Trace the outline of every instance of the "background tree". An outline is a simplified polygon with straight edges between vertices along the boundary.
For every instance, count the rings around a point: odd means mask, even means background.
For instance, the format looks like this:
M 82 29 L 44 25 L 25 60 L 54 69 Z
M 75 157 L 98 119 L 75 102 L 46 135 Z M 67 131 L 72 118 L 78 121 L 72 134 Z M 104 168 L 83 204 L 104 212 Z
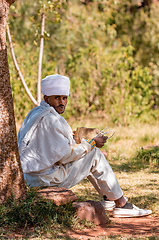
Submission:
M 20 159 L 18 151 L 15 122 L 12 96 L 10 82 L 10 76 L 9 72 L 7 56 L 6 37 L 6 24 L 9 8 L 14 1 L 15 0 L 0 0 L 0 203 L 11 197 L 17 198 L 22 197 L 25 193 L 25 187 L 24 180 L 20 163 Z

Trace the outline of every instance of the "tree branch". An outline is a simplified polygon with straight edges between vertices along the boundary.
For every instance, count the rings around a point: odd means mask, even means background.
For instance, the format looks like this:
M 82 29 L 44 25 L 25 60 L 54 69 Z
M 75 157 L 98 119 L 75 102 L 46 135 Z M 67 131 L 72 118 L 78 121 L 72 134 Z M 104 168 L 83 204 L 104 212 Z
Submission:
M 39 104 L 32 95 L 29 89 L 26 84 L 23 76 L 21 72 L 18 64 L 16 60 L 14 52 L 12 43 L 11 36 L 8 24 L 7 25 L 7 32 L 9 43 L 9 45 L 13 61 L 16 69 L 23 85 L 26 91 L 26 92 L 33 103 L 37 106 L 39 105 Z
M 41 35 L 40 46 L 39 59 L 38 70 L 38 74 L 37 89 L 37 100 L 38 104 L 40 104 L 41 98 L 41 79 L 42 63 L 43 50 L 44 42 L 44 29 L 45 21 L 45 17 L 44 13 L 42 13 L 41 26 Z

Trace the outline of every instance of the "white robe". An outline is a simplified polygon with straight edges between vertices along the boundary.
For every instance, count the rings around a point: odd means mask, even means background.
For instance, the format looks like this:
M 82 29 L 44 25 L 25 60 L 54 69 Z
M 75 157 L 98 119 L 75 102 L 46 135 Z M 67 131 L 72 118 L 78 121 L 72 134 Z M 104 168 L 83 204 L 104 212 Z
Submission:
M 120 198 L 123 194 L 118 183 L 113 171 L 104 156 L 98 148 L 91 149 L 91 145 L 83 139 L 82 140 L 81 144 L 76 144 L 74 140 L 72 131 L 66 120 L 44 101 L 41 101 L 40 106 L 35 108 L 28 114 L 23 123 L 18 134 L 18 143 L 21 162 L 25 180 L 29 186 L 33 187 L 42 186 L 54 186 L 70 188 L 78 183 L 82 180 L 87 177 L 91 182 L 101 196 L 106 195 L 111 201 Z
M 83 139 L 81 144 L 76 145 L 74 140 L 72 131 L 70 127 L 64 118 L 55 111 L 56 110 L 44 101 L 41 101 L 40 107 L 36 107 L 32 110 L 29 113 L 25 119 L 19 131 L 18 136 L 18 143 L 20 156 L 22 167 L 24 173 L 38 172 L 42 172 L 47 171 L 53 167 L 55 163 L 59 161 L 63 158 L 65 158 L 65 163 L 67 163 L 75 160 L 89 152 L 91 148 L 90 144 Z

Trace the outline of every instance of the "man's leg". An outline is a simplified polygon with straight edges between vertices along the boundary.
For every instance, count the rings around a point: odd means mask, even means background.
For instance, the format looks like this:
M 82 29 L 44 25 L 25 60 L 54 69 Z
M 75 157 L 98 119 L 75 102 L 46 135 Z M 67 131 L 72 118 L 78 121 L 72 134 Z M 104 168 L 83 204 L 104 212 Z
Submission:
M 114 200 L 122 198 L 123 193 L 111 168 L 104 156 L 98 148 L 94 148 L 94 149 L 83 157 L 75 161 L 65 164 L 60 161 L 59 165 L 54 167 L 53 172 L 49 174 L 48 171 L 44 174 L 40 173 L 25 174 L 26 182 L 31 186 L 53 186 L 64 187 L 68 189 L 77 184 L 85 178 L 88 177 L 94 186 L 101 196 L 106 195 L 110 200 Z
M 109 198 L 105 195 L 103 195 L 102 191 L 99 186 L 97 180 L 93 175 L 94 174 L 91 174 L 87 177 L 88 179 L 92 184 L 96 190 L 99 194 L 99 195 L 103 196 L 103 200 L 102 203 L 105 209 L 108 210 L 112 210 L 115 206 L 120 207 L 124 206 L 126 204 L 127 198 L 125 198 L 122 196 L 118 199 L 111 201 L 113 200 L 107 199 Z
M 61 187 L 70 188 L 78 183 L 85 178 L 88 177 L 88 178 L 94 186 L 95 188 L 101 196 L 107 195 L 107 196 L 110 200 L 114 200 L 121 199 L 120 201 L 117 201 L 117 203 L 122 205 L 125 204 L 125 199 L 123 203 L 122 199 L 123 193 L 120 187 L 113 171 L 111 167 L 105 158 L 105 157 L 98 148 L 95 148 L 85 156 L 82 158 L 73 162 L 66 164 L 65 165 L 66 170 L 67 174 L 67 178 L 64 181 L 64 182 L 59 185 Z
M 130 217 L 145 216 L 151 214 L 152 212 L 153 211 L 149 210 L 140 209 L 128 202 L 125 201 L 127 200 L 123 197 L 123 193 L 120 187 L 113 171 L 109 164 L 105 158 L 105 157 L 98 148 L 95 148 L 88 154 L 84 157 L 72 163 L 66 167 L 66 168 L 68 172 L 68 176 L 62 184 L 61 186 L 68 188 L 70 188 L 72 183 L 74 185 L 76 184 L 86 177 L 87 177 L 92 180 L 91 181 L 95 188 L 99 193 L 102 196 L 106 195 L 110 200 L 114 200 L 115 204 L 115 209 L 114 207 L 113 213 L 114 217 Z
M 93 159 L 92 167 L 90 170 L 90 174 L 88 177 L 97 190 L 97 188 L 99 189 L 98 191 L 102 197 L 103 196 L 105 195 L 107 196 L 109 200 L 115 200 L 121 198 L 123 195 L 123 193 L 121 189 L 114 173 L 111 167 L 105 157 L 102 153 L 98 148 L 95 148 Z M 93 183 L 95 182 L 96 184 L 94 185 Z

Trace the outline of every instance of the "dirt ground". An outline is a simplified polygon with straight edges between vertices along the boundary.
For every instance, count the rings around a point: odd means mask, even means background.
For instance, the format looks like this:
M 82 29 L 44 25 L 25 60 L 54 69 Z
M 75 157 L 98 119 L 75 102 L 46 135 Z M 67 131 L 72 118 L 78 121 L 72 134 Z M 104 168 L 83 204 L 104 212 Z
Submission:
M 70 230 L 66 233 L 64 238 L 60 238 L 60 236 L 59 236 L 55 239 L 76 239 L 87 240 L 98 239 L 99 236 L 101 238 L 100 239 L 105 236 L 109 236 L 109 238 L 113 237 L 114 236 L 119 236 L 131 238 L 131 237 L 135 238 L 142 237 L 152 237 L 154 236 L 156 238 L 151 238 L 156 240 L 159 239 L 159 217 L 147 216 L 148 217 L 132 218 L 114 218 L 110 217 L 110 223 L 105 226 L 98 226 L 94 228 L 90 228 L 90 229 L 87 228 L 83 230 Z M 25 232 L 24 232 L 20 230 L 14 233 L 10 233 L 3 235 L 3 239 L 25 239 L 29 237 L 26 237 Z M 44 237 L 40 238 L 39 236 L 38 238 L 34 237 L 35 238 L 28 238 L 30 239 L 51 239 L 46 237 Z M 32 230 L 30 229 L 30 232 L 34 231 Z M 0 238 L 1 240 L 1 235 Z M 54 239 L 56 238 L 51 238 Z
M 132 218 L 111 218 L 110 217 L 111 223 L 109 224 L 105 227 L 97 226 L 96 228 L 92 229 L 87 229 L 80 231 L 81 230 L 73 231 L 69 231 L 68 233 L 69 237 L 79 239 L 88 239 L 86 240 L 98 238 L 96 237 L 101 236 L 109 236 L 118 235 L 134 237 L 142 236 L 143 237 L 158 236 L 158 240 L 159 238 L 159 217 L 156 218 L 151 216 L 146 216 L 148 217 Z

